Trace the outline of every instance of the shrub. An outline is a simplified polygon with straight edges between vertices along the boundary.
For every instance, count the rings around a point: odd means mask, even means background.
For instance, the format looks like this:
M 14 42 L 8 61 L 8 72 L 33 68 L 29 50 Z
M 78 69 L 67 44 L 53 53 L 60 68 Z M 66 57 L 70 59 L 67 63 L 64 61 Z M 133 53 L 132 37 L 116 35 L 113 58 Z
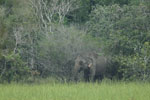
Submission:
M 13 81 L 18 81 L 16 82 L 23 80 L 24 80 L 28 77 L 29 69 L 24 62 L 23 62 L 18 54 L 11 53 L 7 55 L 1 55 L 0 58 L 0 82 L 7 82 L 9 83 Z

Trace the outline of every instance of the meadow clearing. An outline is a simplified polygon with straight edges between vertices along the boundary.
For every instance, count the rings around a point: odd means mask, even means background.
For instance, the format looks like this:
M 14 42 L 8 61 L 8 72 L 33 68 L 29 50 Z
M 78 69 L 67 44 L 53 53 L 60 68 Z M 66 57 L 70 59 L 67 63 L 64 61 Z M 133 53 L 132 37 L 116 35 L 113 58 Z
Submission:
M 36 84 L 14 84 L 0 85 L 0 100 L 150 100 L 150 84 L 148 83 L 131 82 L 129 83 L 122 82 L 108 83 L 103 82 L 101 83 L 76 83 L 78 84 L 72 83 L 63 83 L 65 84 L 56 83 Z

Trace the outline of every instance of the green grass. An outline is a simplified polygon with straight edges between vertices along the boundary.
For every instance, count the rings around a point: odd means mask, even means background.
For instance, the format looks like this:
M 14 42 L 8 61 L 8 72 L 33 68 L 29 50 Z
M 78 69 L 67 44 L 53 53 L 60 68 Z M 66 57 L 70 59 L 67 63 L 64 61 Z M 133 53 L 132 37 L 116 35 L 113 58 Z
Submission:
M 36 84 L 32 85 L 22 84 L 14 84 L 0 85 L 0 100 L 150 100 L 150 83 L 126 83 L 122 82 L 114 83 L 107 83 L 103 82 L 104 83 L 87 83 L 69 84 L 63 84 L 55 83 L 57 84 L 52 83 L 46 84 Z

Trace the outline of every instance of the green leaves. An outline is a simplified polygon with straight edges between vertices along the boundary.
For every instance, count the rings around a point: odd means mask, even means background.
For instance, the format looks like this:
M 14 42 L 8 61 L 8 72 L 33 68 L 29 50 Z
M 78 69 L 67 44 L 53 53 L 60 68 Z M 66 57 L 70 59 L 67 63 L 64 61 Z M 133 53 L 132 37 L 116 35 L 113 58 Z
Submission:
M 113 63 L 119 62 L 118 69 L 119 74 L 121 72 L 123 76 L 124 79 L 129 79 L 134 80 L 134 78 L 136 78 L 142 80 L 148 80 L 149 75 L 150 71 L 149 69 L 150 61 L 150 51 L 149 47 L 150 37 L 149 33 L 150 29 L 150 23 L 148 22 L 150 14 L 149 12 L 149 8 L 148 7 L 144 5 L 138 6 L 133 5 L 131 6 L 125 6 L 113 5 L 111 6 L 97 6 L 95 10 L 91 13 L 91 20 L 87 23 L 88 27 L 88 30 L 89 34 L 95 37 L 99 37 L 100 39 L 101 48 L 103 48 L 103 53 L 104 51 L 107 55 L 111 55 L 113 59 L 114 57 Z
M 10 83 L 12 81 L 20 81 L 25 79 L 25 77 L 26 79 L 29 73 L 29 69 L 24 62 L 23 62 L 18 54 L 11 53 L 7 55 L 3 55 L 0 59 L 0 66 L 1 64 L 0 69 L 0 82 L 8 82 Z

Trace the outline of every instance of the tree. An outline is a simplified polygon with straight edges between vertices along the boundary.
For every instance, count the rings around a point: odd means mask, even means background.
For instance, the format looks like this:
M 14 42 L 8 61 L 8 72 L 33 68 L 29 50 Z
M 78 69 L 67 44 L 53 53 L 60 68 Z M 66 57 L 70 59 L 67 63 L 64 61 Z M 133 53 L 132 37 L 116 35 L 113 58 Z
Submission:
M 111 56 L 116 65 L 116 62 L 119 63 L 118 73 L 121 72 L 124 78 L 127 79 L 135 79 L 135 77 L 139 79 L 145 79 L 145 75 L 146 75 L 148 79 L 149 75 L 149 56 L 147 52 L 150 37 L 149 33 L 150 29 L 149 17 L 150 15 L 148 7 L 142 4 L 142 5 L 138 6 L 132 5 L 134 6 L 124 6 L 122 7 L 117 5 L 107 6 L 97 6 L 95 10 L 92 12 L 91 16 L 91 20 L 87 23 L 88 27 L 88 32 L 94 37 L 99 37 L 99 39 L 101 47 L 106 54 Z M 142 51 L 146 50 L 145 51 L 145 52 Z
M 92 10 L 93 11 L 95 9 L 96 5 L 108 6 L 109 5 L 117 4 L 123 6 L 121 5 L 126 5 L 130 4 L 131 1 L 136 1 L 134 0 L 76 0 L 75 5 L 77 5 L 77 9 L 74 9 L 76 10 L 70 12 L 67 16 L 67 18 L 70 24 L 70 22 L 71 22 L 83 24 L 87 22 L 86 21 L 90 20 L 89 19 L 89 13 L 90 15 Z

